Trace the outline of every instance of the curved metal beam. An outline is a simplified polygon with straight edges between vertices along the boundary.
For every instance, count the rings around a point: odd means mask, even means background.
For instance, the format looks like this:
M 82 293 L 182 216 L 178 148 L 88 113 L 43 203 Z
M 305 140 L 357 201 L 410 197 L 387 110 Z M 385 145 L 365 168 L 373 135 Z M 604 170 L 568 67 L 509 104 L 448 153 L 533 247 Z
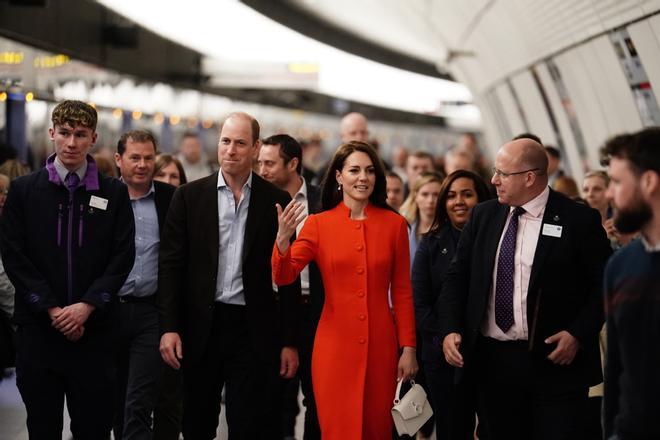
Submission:
M 319 18 L 290 1 L 252 0 L 240 0 L 246 5 L 276 21 L 304 35 L 355 55 L 398 68 L 409 71 L 433 77 L 454 81 L 453 77 L 446 73 L 439 72 L 434 64 L 370 41 L 356 35 L 336 25 Z

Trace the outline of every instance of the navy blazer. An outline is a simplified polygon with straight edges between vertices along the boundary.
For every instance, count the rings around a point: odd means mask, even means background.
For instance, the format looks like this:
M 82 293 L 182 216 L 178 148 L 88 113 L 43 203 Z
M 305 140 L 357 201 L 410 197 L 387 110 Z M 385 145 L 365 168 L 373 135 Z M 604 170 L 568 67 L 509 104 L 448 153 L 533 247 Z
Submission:
M 456 250 L 456 246 L 461 232 L 452 227 L 451 223 L 447 222 L 436 234 L 426 234 L 422 239 L 414 256 L 412 268 L 412 281 L 415 315 L 418 333 L 423 337 L 421 359 L 426 362 L 444 361 L 444 356 L 442 350 L 442 342 L 439 332 L 433 330 L 438 326 L 434 323 L 438 318 L 434 308 L 442 287 L 446 274 Z

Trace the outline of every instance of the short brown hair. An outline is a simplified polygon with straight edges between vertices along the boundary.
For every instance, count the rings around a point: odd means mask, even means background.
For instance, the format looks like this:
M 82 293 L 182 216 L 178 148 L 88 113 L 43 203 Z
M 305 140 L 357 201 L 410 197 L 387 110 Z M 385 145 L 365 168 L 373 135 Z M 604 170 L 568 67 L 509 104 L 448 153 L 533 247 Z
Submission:
M 96 129 L 98 118 L 97 111 L 91 106 L 84 102 L 76 100 L 65 100 L 58 104 L 54 109 L 52 113 L 51 120 L 54 128 L 56 126 L 70 125 L 71 127 L 80 126 L 92 129 L 94 132 Z
M 130 138 L 134 142 L 144 143 L 149 142 L 153 143 L 154 148 L 154 152 L 157 153 L 157 142 L 154 135 L 150 131 L 144 130 L 132 130 L 122 134 L 118 142 L 117 147 L 117 153 L 121 156 L 123 155 L 126 149 L 126 144 Z
M 420 150 L 418 150 L 408 155 L 408 158 L 413 157 L 420 159 L 426 159 L 430 160 L 432 164 L 434 163 L 434 159 L 433 155 L 428 152 Z
M 294 158 L 298 159 L 298 163 L 296 169 L 297 174 L 302 174 L 302 148 L 299 142 L 292 137 L 286 134 L 279 134 L 268 137 L 262 141 L 263 145 L 279 146 L 279 155 L 283 160 L 284 164 L 287 164 Z
M 638 175 L 648 170 L 652 170 L 656 173 L 660 173 L 660 150 L 658 146 L 660 142 L 660 127 L 649 127 L 633 134 L 625 134 L 616 136 L 608 140 L 605 145 L 601 150 L 602 164 L 607 165 L 611 157 L 627 160 L 631 165 L 634 172 Z

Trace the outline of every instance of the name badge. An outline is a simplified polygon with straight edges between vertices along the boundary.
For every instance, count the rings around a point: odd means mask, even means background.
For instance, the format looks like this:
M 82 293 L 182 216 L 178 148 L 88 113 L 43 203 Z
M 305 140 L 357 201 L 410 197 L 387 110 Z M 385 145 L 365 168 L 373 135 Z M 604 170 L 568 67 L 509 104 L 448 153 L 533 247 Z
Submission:
M 103 210 L 107 210 L 108 200 L 103 198 L 92 195 L 89 203 L 90 207 L 99 208 L 97 209 Z
M 550 224 L 543 224 L 542 234 L 546 236 L 548 236 L 560 238 L 562 234 L 562 226 Z

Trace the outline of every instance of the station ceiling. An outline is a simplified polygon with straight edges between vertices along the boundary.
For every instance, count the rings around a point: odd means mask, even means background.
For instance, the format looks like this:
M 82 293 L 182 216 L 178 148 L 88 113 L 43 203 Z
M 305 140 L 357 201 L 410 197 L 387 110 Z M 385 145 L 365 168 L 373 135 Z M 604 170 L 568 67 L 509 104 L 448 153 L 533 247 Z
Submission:
M 315 10 L 316 2 L 262 2 L 261 9 L 257 3 L 228 1 L 189 0 L 184 4 L 174 0 L 101 0 L 94 2 L 83 0 L 10 0 L 0 0 L 0 35 L 42 49 L 66 55 L 148 81 L 161 81 L 178 86 L 292 108 L 336 114 L 360 109 L 374 118 L 405 122 L 423 122 L 443 125 L 446 117 L 439 109 L 446 104 L 454 110 L 471 106 L 471 95 L 466 87 L 446 79 L 451 78 L 447 72 L 438 70 L 432 58 L 365 35 L 356 35 L 333 22 L 331 2 L 318 2 L 323 8 Z M 264 4 L 279 5 L 286 12 L 287 4 L 299 11 L 299 24 L 276 17 L 272 9 L 264 12 Z M 275 23 L 265 23 L 271 19 L 281 22 L 282 33 L 296 34 L 289 28 L 311 37 L 306 40 L 300 35 L 277 44 L 269 33 Z M 236 19 L 227 12 L 228 8 L 239 9 L 236 4 L 262 18 L 247 25 L 245 11 Z M 257 77 L 248 77 L 255 72 L 265 72 L 263 79 L 283 78 L 283 82 L 263 86 Z M 274 59 L 283 49 L 294 49 L 292 60 Z M 312 59 L 320 53 L 341 57 L 328 62 Z M 310 34 L 310 28 L 326 29 L 325 37 Z M 341 2 L 342 6 L 364 8 L 361 2 Z M 294 69 L 309 67 L 313 69 L 302 76 Z M 237 42 L 249 42 L 252 46 L 240 48 Z M 165 17 L 167 11 L 175 18 L 168 23 Z M 255 56 L 258 61 L 239 58 L 247 55 Z M 233 83 L 227 78 L 242 79 L 243 83 Z M 278 69 L 285 71 L 282 75 L 273 72 Z M 293 8 L 285 16 L 293 17 Z M 301 28 L 300 23 L 306 23 L 307 30 Z M 387 70 L 383 64 L 397 68 Z M 256 14 L 250 7 L 267 16 Z M 332 86 L 330 77 L 337 76 Z M 311 39 L 327 43 L 322 45 Z M 308 87 L 309 80 L 316 82 Z
M 512 73 L 617 28 L 659 13 L 660 0 L 370 0 L 283 0 L 275 3 L 264 0 L 242 0 L 246 4 L 279 21 L 321 41 L 338 40 L 362 40 L 362 44 L 345 44 L 342 49 L 351 51 L 351 46 L 363 56 L 375 58 L 393 65 L 404 66 L 407 59 L 416 61 L 410 65 L 410 70 L 418 71 L 435 67 L 437 75 L 453 78 L 468 86 L 475 96 Z M 361 50 L 370 45 L 380 46 L 382 50 Z M 338 29 L 337 33 L 321 32 L 316 29 Z M 381 56 L 384 51 L 399 55 Z M 323 23 L 325 27 L 311 24 L 316 22 Z

